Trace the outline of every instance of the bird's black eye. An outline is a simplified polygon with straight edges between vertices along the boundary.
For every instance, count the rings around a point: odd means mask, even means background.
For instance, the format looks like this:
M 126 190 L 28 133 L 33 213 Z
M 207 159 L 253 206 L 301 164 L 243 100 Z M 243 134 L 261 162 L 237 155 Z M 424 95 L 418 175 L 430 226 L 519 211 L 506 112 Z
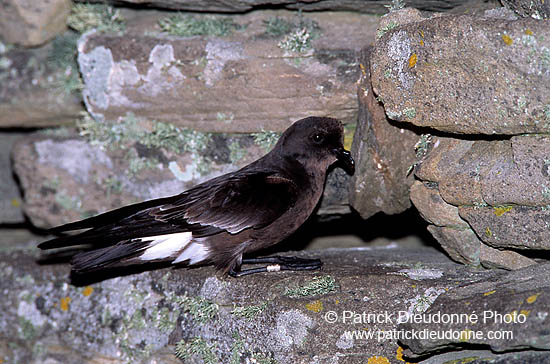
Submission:
M 324 140 L 324 136 L 322 134 L 318 133 L 314 134 L 313 134 L 312 138 L 315 143 L 319 144 L 323 142 Z

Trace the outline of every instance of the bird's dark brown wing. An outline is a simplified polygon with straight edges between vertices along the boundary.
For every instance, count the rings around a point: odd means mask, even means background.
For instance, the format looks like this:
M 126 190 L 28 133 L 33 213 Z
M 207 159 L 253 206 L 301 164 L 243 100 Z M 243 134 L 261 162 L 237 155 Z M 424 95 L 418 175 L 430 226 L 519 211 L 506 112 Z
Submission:
M 260 228 L 270 224 L 295 204 L 298 194 L 298 188 L 292 180 L 279 174 L 257 173 L 248 175 L 236 175 L 212 187 L 205 188 L 201 186 L 184 193 L 181 200 L 152 209 L 149 213 L 156 220 L 176 225 L 197 225 L 214 227 L 234 234 L 249 228 Z
M 274 221 L 297 202 L 298 188 L 291 178 L 272 171 L 253 171 L 242 170 L 237 172 L 216 178 L 199 185 L 179 195 L 129 206 L 58 228 L 56 231 L 84 228 L 90 229 L 77 235 L 60 237 L 40 244 L 39 248 L 46 249 L 76 245 L 89 244 L 100 247 L 112 245 L 122 241 L 150 236 L 187 231 L 191 231 L 194 237 L 208 236 L 223 231 L 235 234 L 245 229 L 263 227 Z

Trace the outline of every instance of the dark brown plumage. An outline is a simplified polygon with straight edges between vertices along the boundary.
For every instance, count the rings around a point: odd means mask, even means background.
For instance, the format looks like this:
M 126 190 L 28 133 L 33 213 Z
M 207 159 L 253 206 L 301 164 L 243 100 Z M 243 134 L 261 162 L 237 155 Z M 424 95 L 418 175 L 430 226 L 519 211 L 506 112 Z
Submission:
M 87 219 L 51 229 L 53 233 L 81 229 L 89 229 L 76 235 L 60 237 L 40 244 L 41 250 L 78 245 L 92 245 L 92 250 L 79 253 L 72 260 L 72 271 L 77 274 L 91 272 L 111 267 L 165 261 L 188 266 L 211 264 L 227 273 L 239 275 L 261 271 L 288 269 L 314 269 L 320 267 L 320 262 L 293 258 L 271 257 L 249 261 L 253 263 L 264 261 L 275 265 L 242 271 L 243 255 L 276 244 L 294 232 L 312 213 L 322 194 L 328 168 L 338 160 L 351 175 L 354 171 L 354 161 L 343 146 L 343 127 L 339 121 L 331 118 L 309 117 L 296 122 L 285 131 L 272 151 L 256 161 L 237 171 L 217 177 L 196 186 L 178 195 L 134 204 Z

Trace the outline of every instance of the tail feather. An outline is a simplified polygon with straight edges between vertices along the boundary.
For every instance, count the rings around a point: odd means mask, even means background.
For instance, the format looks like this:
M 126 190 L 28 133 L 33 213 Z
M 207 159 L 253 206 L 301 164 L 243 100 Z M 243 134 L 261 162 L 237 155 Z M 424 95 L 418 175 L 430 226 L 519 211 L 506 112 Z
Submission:
M 168 197 L 151 200 L 126 206 L 95 216 L 82 220 L 66 224 L 51 229 L 48 231 L 54 234 L 62 232 L 96 227 L 111 224 L 115 221 L 118 221 L 135 214 L 146 209 L 170 203 L 179 196 L 171 196 L 173 197 Z
M 71 262 L 72 267 L 72 271 L 78 274 L 83 274 L 109 267 L 120 266 L 124 265 L 124 262 L 140 254 L 150 243 L 146 241 L 136 240 L 136 241 L 120 243 L 116 245 L 79 253 L 74 256 Z

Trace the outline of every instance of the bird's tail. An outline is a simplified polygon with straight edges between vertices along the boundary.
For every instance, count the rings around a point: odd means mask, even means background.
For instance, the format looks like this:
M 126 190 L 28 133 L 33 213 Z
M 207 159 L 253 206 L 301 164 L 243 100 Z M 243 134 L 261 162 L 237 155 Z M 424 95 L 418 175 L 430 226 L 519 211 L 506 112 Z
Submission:
M 137 241 L 126 242 L 106 247 L 78 253 L 72 258 L 71 263 L 73 272 L 77 274 L 85 274 L 105 268 L 116 267 L 132 264 L 133 259 L 142 254 L 144 249 L 150 244 L 146 241 L 136 240 Z

